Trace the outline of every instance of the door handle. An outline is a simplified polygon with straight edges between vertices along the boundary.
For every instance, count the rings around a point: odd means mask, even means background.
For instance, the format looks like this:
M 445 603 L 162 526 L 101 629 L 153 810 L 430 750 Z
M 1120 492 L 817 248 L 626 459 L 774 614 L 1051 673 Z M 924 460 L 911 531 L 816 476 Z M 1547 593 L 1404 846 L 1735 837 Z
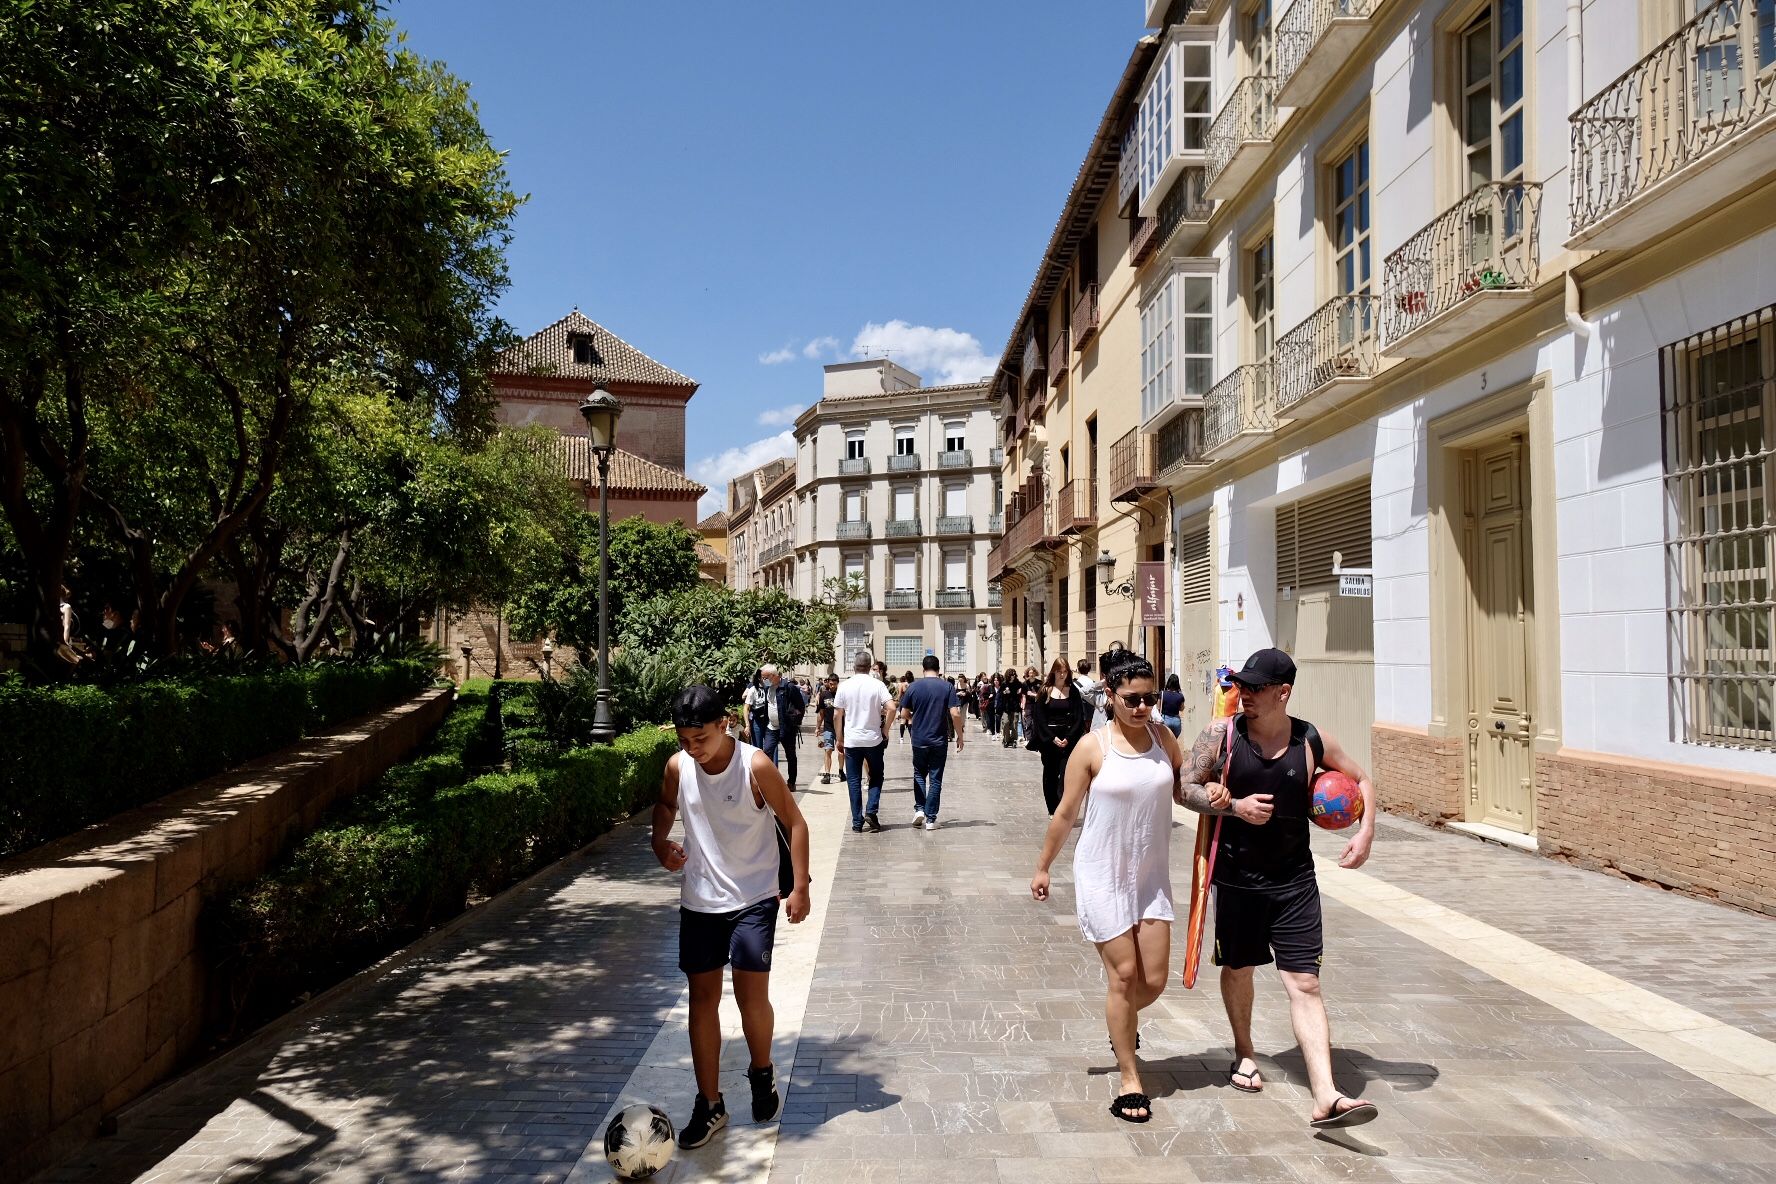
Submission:
M 1495 720 L 1494 725 L 1495 731 L 1502 732 L 1506 731 L 1506 724 L 1501 720 Z

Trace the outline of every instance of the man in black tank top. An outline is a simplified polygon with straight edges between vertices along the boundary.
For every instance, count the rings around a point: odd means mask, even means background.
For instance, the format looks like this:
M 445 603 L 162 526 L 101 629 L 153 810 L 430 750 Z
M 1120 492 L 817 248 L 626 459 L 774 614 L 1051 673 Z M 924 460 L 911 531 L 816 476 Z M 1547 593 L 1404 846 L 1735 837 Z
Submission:
M 1365 811 L 1339 861 L 1342 868 L 1358 868 L 1368 858 L 1374 834 L 1375 796 L 1369 777 L 1332 736 L 1287 713 L 1297 668 L 1282 650 L 1268 649 L 1255 652 L 1233 679 L 1240 689 L 1242 713 L 1202 732 L 1182 777 L 1185 802 L 1201 813 L 1218 813 L 1208 804 L 1210 792 L 1224 783 L 1233 801 L 1224 811 L 1214 858 L 1215 961 L 1235 1046 L 1229 1084 L 1246 1093 L 1263 1090 L 1251 1035 L 1254 967 L 1276 961 L 1290 1000 L 1293 1029 L 1303 1053 L 1314 1101 L 1310 1123 L 1319 1128 L 1360 1125 L 1378 1116 L 1374 1105 L 1339 1094 L 1332 1077 L 1329 1027 L 1319 981 L 1323 952 L 1321 904 L 1309 839 L 1313 775 L 1317 768 L 1337 769 L 1358 782 Z

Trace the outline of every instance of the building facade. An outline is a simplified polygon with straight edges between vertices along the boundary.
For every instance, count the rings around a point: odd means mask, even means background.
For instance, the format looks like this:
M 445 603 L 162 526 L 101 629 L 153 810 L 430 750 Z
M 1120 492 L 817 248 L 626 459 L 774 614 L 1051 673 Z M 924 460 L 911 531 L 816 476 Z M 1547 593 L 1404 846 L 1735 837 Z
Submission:
M 1151 35 L 1137 47 L 1081 175 L 1104 176 L 1092 215 L 1099 287 L 1125 280 L 1136 308 L 1136 379 L 1117 395 L 1139 415 L 1133 465 L 1109 480 L 1164 516 L 1168 573 L 1165 657 L 1200 714 L 1213 666 L 1274 643 L 1292 651 L 1301 670 L 1294 709 L 1334 732 L 1372 768 L 1388 807 L 1577 861 L 1776 912 L 1776 856 L 1767 807 L 1776 788 L 1776 530 L 1768 494 L 1776 477 L 1776 38 L 1766 6 L 1743 3 L 1319 2 L 1148 2 Z M 1007 483 L 1029 480 L 1032 433 L 1054 410 L 1052 377 L 1033 381 L 1057 325 L 1055 299 L 1021 319 L 998 384 L 1008 409 Z M 1031 570 L 1030 550 L 1064 554 L 1067 509 L 1043 486 L 1040 527 L 1007 534 L 1006 569 Z
M 736 591 L 765 586 L 764 553 L 771 543 L 766 537 L 775 531 L 774 518 L 766 511 L 779 509 L 785 475 L 789 476 L 788 487 L 793 490 L 795 466 L 793 458 L 776 458 L 730 480 L 727 501 L 728 563 L 728 582 Z M 773 495 L 767 508 L 767 494 Z
M 927 652 L 937 655 L 946 674 L 977 673 L 999 663 L 998 591 L 989 585 L 987 557 L 1002 527 L 997 416 L 987 397 L 987 382 L 924 388 L 918 376 L 891 362 L 880 360 L 827 366 L 823 398 L 796 420 L 796 471 L 793 550 L 787 585 L 798 598 L 822 596 L 830 579 L 851 577 L 864 589 L 842 623 L 838 649 L 843 669 L 864 649 L 883 660 L 895 674 L 918 669 Z

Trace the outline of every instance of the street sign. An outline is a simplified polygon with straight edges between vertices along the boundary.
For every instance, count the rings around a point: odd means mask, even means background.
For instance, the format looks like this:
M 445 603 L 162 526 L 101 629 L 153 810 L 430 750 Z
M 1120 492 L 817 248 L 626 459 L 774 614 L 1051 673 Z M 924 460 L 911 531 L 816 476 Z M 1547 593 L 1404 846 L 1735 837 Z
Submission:
M 1372 598 L 1373 574 L 1339 573 L 1339 596 L 1344 597 Z
M 1140 617 L 1142 625 L 1165 625 L 1167 621 L 1166 598 L 1166 565 L 1163 561 L 1137 562 L 1137 594 L 1140 601 Z

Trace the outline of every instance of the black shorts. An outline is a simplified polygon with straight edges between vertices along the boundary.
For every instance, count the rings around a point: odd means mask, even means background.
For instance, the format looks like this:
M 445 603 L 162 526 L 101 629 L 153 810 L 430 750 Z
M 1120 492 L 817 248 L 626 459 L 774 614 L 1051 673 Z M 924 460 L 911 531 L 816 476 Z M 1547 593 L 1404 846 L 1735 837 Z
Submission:
M 769 972 L 780 900 L 774 897 L 737 911 L 726 913 L 700 913 L 681 907 L 680 950 L 679 967 L 685 974 L 697 974 L 719 969 L 731 963 L 735 970 Z
M 1275 889 L 1243 888 L 1214 886 L 1215 930 L 1214 963 L 1218 966 L 1241 968 L 1267 964 L 1274 960 L 1281 971 L 1319 974 L 1323 955 L 1323 928 L 1320 896 L 1316 879 L 1309 877 L 1295 884 Z

